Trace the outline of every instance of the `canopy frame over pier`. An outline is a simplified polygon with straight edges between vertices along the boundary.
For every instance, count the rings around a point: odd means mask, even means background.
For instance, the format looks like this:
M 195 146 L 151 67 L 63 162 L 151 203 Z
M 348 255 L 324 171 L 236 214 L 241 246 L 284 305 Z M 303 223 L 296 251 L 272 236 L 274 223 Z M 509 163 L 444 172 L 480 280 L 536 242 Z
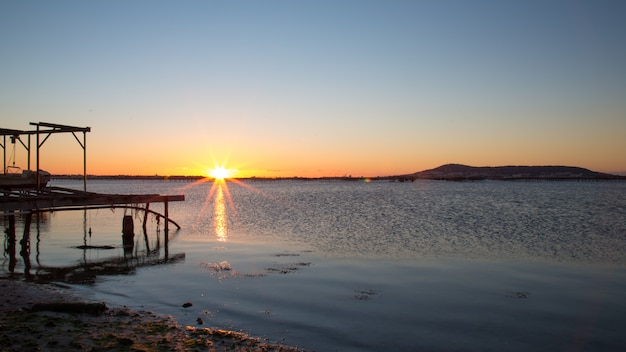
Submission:
M 6 173 L 7 167 L 7 157 L 6 153 L 7 139 L 9 135 L 11 143 L 15 144 L 17 140 L 27 151 L 27 169 L 31 170 L 31 135 L 36 135 L 36 163 L 37 189 L 40 190 L 40 149 L 51 135 L 57 133 L 71 133 L 82 148 L 83 150 L 83 181 L 84 191 L 87 191 L 86 174 L 87 155 L 86 142 L 86 133 L 91 131 L 91 127 L 78 127 L 66 125 L 43 122 L 30 122 L 30 125 L 36 126 L 36 130 L 20 130 L 0 128 L 0 133 L 3 137 L 2 147 L 4 156 L 3 161 L 3 173 Z M 28 141 L 26 145 L 20 138 L 21 135 L 28 135 Z M 83 132 L 82 142 L 75 133 Z M 45 135 L 42 141 L 41 135 Z

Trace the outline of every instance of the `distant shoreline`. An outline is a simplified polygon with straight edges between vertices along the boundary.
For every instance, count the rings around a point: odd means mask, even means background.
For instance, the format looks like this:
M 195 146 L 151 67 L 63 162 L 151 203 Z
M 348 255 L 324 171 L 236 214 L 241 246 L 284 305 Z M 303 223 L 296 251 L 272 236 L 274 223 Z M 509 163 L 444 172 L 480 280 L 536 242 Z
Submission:
M 459 182 L 483 181 L 487 180 L 498 181 L 573 181 L 586 182 L 609 181 L 626 181 L 626 176 L 613 175 L 608 177 L 501 177 L 431 177 L 397 176 L 363 177 L 318 177 L 314 178 L 298 177 L 260 177 L 232 178 L 238 181 L 281 181 L 285 180 L 290 181 L 362 181 L 366 182 L 375 181 L 404 182 L 412 182 L 420 180 L 446 181 Z M 162 176 L 158 175 L 154 176 L 129 175 L 111 176 L 106 176 L 88 175 L 87 180 L 137 180 L 156 181 L 167 180 L 171 181 L 192 182 L 206 179 L 211 183 L 214 179 L 202 176 Z M 53 175 L 52 180 L 83 180 L 83 175 Z
M 546 166 L 495 166 L 477 167 L 458 164 L 447 164 L 436 168 L 415 173 L 407 176 L 411 179 L 423 179 L 457 181 L 487 180 L 518 181 L 573 181 L 621 181 L 626 180 L 626 176 L 621 176 L 593 171 L 585 168 L 570 166 L 558 166 L 554 165 Z
M 568 166 L 512 166 L 478 167 L 456 164 L 446 164 L 439 167 L 410 174 L 401 175 L 368 177 L 362 176 L 357 177 L 349 176 L 307 177 L 294 176 L 290 177 L 250 177 L 233 179 L 244 181 L 309 180 L 373 181 L 412 182 L 418 180 L 471 181 L 491 180 L 506 181 L 626 181 L 626 176 L 616 175 L 592 171 L 584 168 Z M 170 180 L 183 181 L 214 180 L 213 178 L 204 176 L 188 176 L 176 175 L 172 176 L 156 175 L 87 175 L 87 179 L 118 180 Z M 83 179 L 83 175 L 53 175 L 52 179 Z

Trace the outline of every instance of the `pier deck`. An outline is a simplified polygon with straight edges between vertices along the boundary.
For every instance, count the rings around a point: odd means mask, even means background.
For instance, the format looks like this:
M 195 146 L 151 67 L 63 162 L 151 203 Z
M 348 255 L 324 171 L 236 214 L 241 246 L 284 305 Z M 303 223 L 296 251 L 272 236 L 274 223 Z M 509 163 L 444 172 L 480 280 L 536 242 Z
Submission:
M 163 203 L 165 207 L 165 214 L 156 214 L 166 219 L 165 225 L 170 222 L 179 227 L 176 223 L 170 220 L 168 214 L 168 203 L 175 201 L 184 201 L 184 195 L 169 195 L 147 194 L 138 195 L 130 194 L 105 194 L 82 191 L 58 187 L 45 187 L 39 190 L 19 188 L 0 190 L 0 216 L 4 216 L 36 212 L 47 211 L 90 209 L 114 207 L 127 207 L 138 208 L 137 204 L 146 204 L 145 211 L 149 211 L 149 203 Z

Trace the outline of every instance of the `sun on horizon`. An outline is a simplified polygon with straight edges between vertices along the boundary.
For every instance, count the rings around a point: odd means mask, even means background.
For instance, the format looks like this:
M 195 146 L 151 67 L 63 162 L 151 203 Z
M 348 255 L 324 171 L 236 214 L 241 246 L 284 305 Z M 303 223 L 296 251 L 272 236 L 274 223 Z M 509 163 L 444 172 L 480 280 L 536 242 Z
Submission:
M 217 180 L 222 180 L 233 177 L 235 173 L 235 170 L 228 169 L 222 166 L 216 166 L 213 168 L 208 170 L 208 176 Z

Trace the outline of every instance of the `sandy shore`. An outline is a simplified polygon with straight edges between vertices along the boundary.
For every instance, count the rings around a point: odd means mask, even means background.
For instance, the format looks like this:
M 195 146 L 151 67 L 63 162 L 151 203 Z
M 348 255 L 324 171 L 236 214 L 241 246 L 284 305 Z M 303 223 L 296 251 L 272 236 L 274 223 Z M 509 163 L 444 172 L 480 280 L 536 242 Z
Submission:
M 122 307 L 107 307 L 101 302 L 89 302 L 68 294 L 64 288 L 52 285 L 43 285 L 5 279 L 0 279 L 0 351 L 194 351 L 302 351 L 298 348 L 269 343 L 261 339 L 252 337 L 244 333 L 212 328 L 185 327 L 179 326 L 173 318 L 145 311 L 135 311 Z

